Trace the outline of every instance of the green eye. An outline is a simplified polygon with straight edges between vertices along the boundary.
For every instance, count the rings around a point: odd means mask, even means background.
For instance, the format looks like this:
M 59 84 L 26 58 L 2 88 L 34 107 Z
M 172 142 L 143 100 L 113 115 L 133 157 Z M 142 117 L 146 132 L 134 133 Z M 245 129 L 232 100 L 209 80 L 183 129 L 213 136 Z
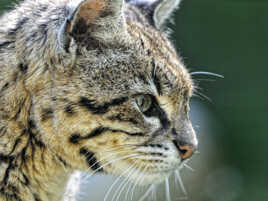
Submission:
M 145 112 L 150 108 L 152 103 L 152 99 L 151 96 L 147 95 L 140 95 L 136 97 L 136 102 L 141 111 L 141 112 Z

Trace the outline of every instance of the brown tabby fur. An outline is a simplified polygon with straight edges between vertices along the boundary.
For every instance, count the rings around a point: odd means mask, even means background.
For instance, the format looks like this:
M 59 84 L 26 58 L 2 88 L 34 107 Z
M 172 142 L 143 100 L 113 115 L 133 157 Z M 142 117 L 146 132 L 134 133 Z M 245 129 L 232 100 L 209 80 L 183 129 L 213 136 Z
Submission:
M 160 162 L 134 158 L 126 158 L 101 168 L 98 168 L 111 159 L 135 153 L 130 144 L 148 146 L 155 144 L 165 146 L 160 143 L 167 139 L 180 141 L 196 146 L 196 139 L 188 117 L 188 102 L 193 90 L 193 84 L 189 74 L 181 62 L 176 52 L 165 34 L 156 29 L 147 19 L 139 8 L 119 0 L 91 0 L 81 6 L 79 11 L 75 10 L 82 0 L 26 0 L 18 5 L 14 10 L 3 15 L 0 20 L 0 201 L 60 201 L 70 174 L 75 170 L 97 170 L 117 175 L 135 161 L 138 167 Z M 147 120 L 134 104 L 135 97 L 140 94 L 153 94 L 165 114 L 166 119 L 158 117 Z M 157 136 L 150 135 L 164 122 L 165 129 L 160 130 L 164 134 Z M 180 135 L 171 134 L 172 128 L 179 131 Z M 95 162 L 104 158 L 100 163 Z

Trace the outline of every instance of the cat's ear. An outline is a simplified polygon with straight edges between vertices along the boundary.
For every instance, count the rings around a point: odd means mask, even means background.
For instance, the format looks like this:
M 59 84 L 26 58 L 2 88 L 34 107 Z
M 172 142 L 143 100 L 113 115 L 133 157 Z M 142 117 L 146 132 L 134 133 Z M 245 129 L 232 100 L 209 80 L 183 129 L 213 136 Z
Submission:
M 165 22 L 171 15 L 174 10 L 177 9 L 181 1 L 182 0 L 129 0 L 128 2 L 133 5 L 139 8 L 141 11 L 152 25 L 153 25 L 157 28 L 161 28 L 162 26 Z
M 70 13 L 61 26 L 58 32 L 58 41 L 61 47 L 65 50 L 69 48 L 70 42 L 73 38 L 77 42 L 84 42 L 88 39 L 89 40 L 98 40 L 104 42 L 113 42 L 111 41 L 121 37 L 119 36 L 124 33 L 125 29 L 125 21 L 123 13 L 124 0 L 83 0 L 80 4 L 74 4 L 78 1 L 71 1 L 69 7 Z

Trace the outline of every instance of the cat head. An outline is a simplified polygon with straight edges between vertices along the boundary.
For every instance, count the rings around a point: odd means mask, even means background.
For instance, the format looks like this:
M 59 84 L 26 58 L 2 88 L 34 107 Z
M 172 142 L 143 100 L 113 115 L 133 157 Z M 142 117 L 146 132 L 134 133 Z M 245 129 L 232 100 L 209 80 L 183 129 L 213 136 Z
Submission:
M 118 175 L 122 174 L 135 182 L 146 184 L 161 181 L 176 169 L 180 168 L 185 160 L 191 157 L 197 148 L 197 139 L 189 118 L 189 101 L 194 89 L 193 83 L 189 74 L 166 35 L 160 29 L 179 4 L 180 0 L 134 0 L 126 2 L 122 0 L 86 0 L 82 1 L 72 1 L 68 6 L 68 16 L 62 21 L 62 25 L 58 30 L 57 45 L 61 61 L 61 65 L 55 71 L 52 91 L 55 111 L 52 119 L 54 130 L 54 137 L 50 142 L 58 153 L 62 153 L 62 157 L 75 168 L 84 170 L 91 169 Z M 44 129 L 48 127 L 49 121 L 45 120 L 42 124 Z M 128 169 L 133 174 L 124 174 Z

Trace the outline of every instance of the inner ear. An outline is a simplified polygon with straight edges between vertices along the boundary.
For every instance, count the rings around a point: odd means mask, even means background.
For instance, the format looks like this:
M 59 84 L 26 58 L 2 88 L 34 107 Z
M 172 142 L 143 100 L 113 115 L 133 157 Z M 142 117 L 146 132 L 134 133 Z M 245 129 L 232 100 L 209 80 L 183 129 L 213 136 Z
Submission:
M 77 25 L 78 27 L 76 28 L 81 28 L 85 29 L 97 19 L 100 17 L 103 12 L 105 12 L 105 11 L 107 7 L 107 1 L 101 0 L 87 0 L 83 2 L 82 2 L 76 9 L 71 16 L 67 21 L 66 25 L 66 29 L 67 33 L 69 33 L 73 32 L 76 27 Z
M 123 15 L 120 14 L 123 13 L 123 4 L 124 0 L 84 0 L 79 4 L 75 6 L 71 4 L 70 5 L 71 14 L 66 18 L 64 23 L 61 26 L 58 33 L 58 38 L 59 46 L 63 48 L 67 52 L 69 47 L 72 39 L 76 42 L 86 41 L 88 36 L 89 36 L 100 41 L 107 41 L 107 38 L 112 39 L 114 38 L 115 30 L 112 28 L 115 27 L 117 32 L 124 32 L 118 29 L 119 25 L 124 23 Z M 120 26 L 121 29 L 125 26 Z

